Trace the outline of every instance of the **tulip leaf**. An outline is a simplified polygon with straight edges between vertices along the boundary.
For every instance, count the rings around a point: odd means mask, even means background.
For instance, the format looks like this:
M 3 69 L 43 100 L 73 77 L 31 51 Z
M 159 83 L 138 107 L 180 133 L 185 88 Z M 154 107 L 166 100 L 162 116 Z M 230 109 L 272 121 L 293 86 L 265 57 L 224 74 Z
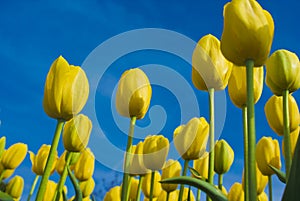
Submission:
M 206 179 L 200 175 L 198 171 L 195 169 L 191 167 L 189 167 L 191 173 L 195 178 L 200 179 L 206 181 Z
M 194 178 L 187 176 L 183 176 L 179 177 L 176 177 L 167 179 L 160 181 L 161 183 L 180 184 L 184 184 L 196 187 L 196 188 L 200 189 L 205 192 L 208 196 L 212 198 L 212 200 L 217 201 L 228 201 L 227 197 L 218 189 L 213 185 L 205 181 Z
M 282 171 L 269 164 L 269 167 L 274 171 L 278 178 L 281 182 L 286 183 L 286 174 Z
M 3 201 L 14 201 L 14 199 L 8 194 L 0 191 L 0 200 Z

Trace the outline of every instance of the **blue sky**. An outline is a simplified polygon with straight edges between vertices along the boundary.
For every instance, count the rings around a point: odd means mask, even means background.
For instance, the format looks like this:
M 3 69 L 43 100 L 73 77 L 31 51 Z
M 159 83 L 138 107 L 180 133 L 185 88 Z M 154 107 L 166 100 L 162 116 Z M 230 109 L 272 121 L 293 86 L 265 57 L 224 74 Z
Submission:
M 56 122 L 44 113 L 42 105 L 44 82 L 51 63 L 61 54 L 72 64 L 81 65 L 92 51 L 103 42 L 118 34 L 135 29 L 148 28 L 160 28 L 175 31 L 197 41 L 203 36 L 210 33 L 220 38 L 222 33 L 223 25 L 223 6 L 227 1 L 216 0 L 210 1 L 138 1 L 110 1 L 94 0 L 86 1 L 72 0 L 60 1 L 56 0 L 46 1 L 32 0 L 28 1 L 12 1 L 0 3 L 0 52 L 1 70 L 0 89 L 1 93 L 0 104 L 0 136 L 6 135 L 8 146 L 19 141 L 28 144 L 29 150 L 36 152 L 43 143 L 47 144 L 51 143 L 52 137 Z M 196 90 L 190 81 L 191 68 L 188 63 L 173 55 L 157 51 L 137 51 L 124 56 L 113 62 L 105 73 L 97 86 L 97 92 L 95 105 L 99 122 L 104 133 L 111 143 L 120 149 L 124 149 L 126 145 L 126 137 L 116 125 L 113 118 L 112 107 L 113 90 L 120 76 L 125 69 L 152 64 L 167 66 L 175 71 L 187 80 L 198 100 L 201 116 L 208 117 L 207 94 Z M 285 48 L 300 55 L 298 40 L 300 33 L 298 26 L 299 14 L 298 10 L 299 4 L 297 0 L 285 1 L 259 1 L 263 7 L 271 13 L 275 22 L 275 34 L 271 52 L 281 48 Z M 227 114 L 221 138 L 226 139 L 235 151 L 235 161 L 230 171 L 224 178 L 224 183 L 228 190 L 231 184 L 236 181 L 241 181 L 242 168 L 243 164 L 241 111 L 234 107 L 227 96 L 226 108 Z M 160 105 L 153 113 L 153 119 L 148 116 L 137 124 L 140 128 L 147 127 L 151 130 L 151 122 L 161 117 L 160 112 L 164 111 L 166 115 L 166 122 L 158 132 L 167 136 L 170 140 L 174 129 L 180 122 L 180 105 L 174 94 L 166 88 L 159 86 L 153 86 L 153 97 L 151 105 Z M 265 86 L 260 100 L 256 106 L 257 139 L 264 135 L 271 136 L 280 140 L 272 131 L 267 124 L 263 109 L 265 103 L 271 95 L 270 90 Z M 24 194 L 28 193 L 34 175 L 30 170 L 30 161 L 28 156 L 16 172 L 25 178 L 26 187 Z M 97 162 L 95 175 L 99 187 L 102 178 L 109 179 L 115 172 Z M 281 194 L 283 187 L 278 180 L 274 179 L 275 185 L 274 195 Z M 294 96 L 299 103 L 300 95 L 297 91 Z M 59 144 L 59 154 L 63 149 L 62 144 Z M 193 112 L 185 111 L 192 117 Z M 276 195 L 275 200 L 281 200 Z M 107 155 L 108 150 L 102 152 Z

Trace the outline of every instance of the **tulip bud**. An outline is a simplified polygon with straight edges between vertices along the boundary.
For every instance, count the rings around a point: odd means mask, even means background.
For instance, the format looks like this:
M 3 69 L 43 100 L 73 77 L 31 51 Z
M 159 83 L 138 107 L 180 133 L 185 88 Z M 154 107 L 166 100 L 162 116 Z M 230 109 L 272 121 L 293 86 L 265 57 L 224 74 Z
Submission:
M 296 54 L 293 53 L 289 51 L 280 49 L 274 52 L 267 61 L 266 64 L 266 83 L 273 93 L 278 96 L 282 96 L 284 90 L 289 90 L 290 93 L 295 91 L 300 88 L 300 67 L 299 60 Z
M 157 171 L 155 171 L 154 178 L 153 195 L 153 197 L 158 197 L 160 194 L 162 190 L 161 183 L 158 181 L 161 181 L 161 176 L 159 172 Z M 142 190 L 145 196 L 149 198 L 150 197 L 151 179 L 151 173 L 147 173 L 149 174 L 146 174 L 142 182 Z
M 121 201 L 121 193 L 120 186 L 116 186 L 112 188 L 106 193 L 104 198 L 103 201 Z
M 83 151 L 80 156 L 78 161 L 75 165 L 74 170 L 75 177 L 80 181 L 85 181 L 92 177 L 94 170 L 94 166 L 95 160 L 94 155 L 88 147 L 87 149 L 83 150 Z
M 282 168 L 281 167 L 280 152 L 279 144 L 277 140 L 275 138 L 274 140 L 270 137 L 262 137 L 259 141 L 256 146 L 256 159 L 258 167 L 262 173 L 264 175 L 269 176 L 275 173 L 269 166 L 270 165 L 278 169 Z
M 52 64 L 47 76 L 45 84 L 43 104 L 44 110 L 48 116 L 57 119 L 62 119 L 67 121 L 80 112 L 84 106 L 87 100 L 89 92 L 89 83 L 84 71 L 78 66 L 69 65 L 67 61 L 60 55 Z
M 232 72 L 228 83 L 228 92 L 231 100 L 236 107 L 241 108 L 246 105 L 247 96 L 246 91 L 247 91 L 246 84 L 246 67 L 244 66 L 240 67 L 236 66 L 233 66 Z M 257 67 L 259 68 L 254 68 L 253 74 L 254 86 L 254 103 L 257 103 L 261 96 L 263 88 L 263 82 L 264 74 L 263 67 Z
M 129 118 L 134 116 L 138 119 L 142 119 L 145 115 L 149 107 L 152 94 L 152 89 L 147 76 L 140 68 L 134 68 L 136 69 L 131 69 L 124 72 L 121 77 L 118 86 L 116 94 L 116 108 L 118 112 L 121 116 L 129 117 Z
M 193 161 L 193 168 L 205 179 L 209 178 L 208 177 L 208 172 L 209 160 L 209 156 L 208 152 L 205 152 L 202 157 Z
M 82 114 L 80 114 L 74 117 L 65 124 L 62 137 L 65 149 L 69 151 L 70 152 L 80 152 L 87 146 L 92 128 L 92 123 L 90 119 L 86 116 Z
M 163 166 L 168 154 L 169 150 L 169 143 L 168 139 L 161 135 L 154 135 L 152 136 L 147 136 L 144 141 L 143 152 L 143 158 L 146 169 L 147 168 L 153 171 L 162 169 Z
M 188 200 L 188 195 L 190 191 L 190 200 L 191 201 L 195 201 L 195 198 L 193 193 L 192 190 L 190 190 L 190 189 L 185 187 L 183 193 L 182 201 L 183 200 Z M 177 189 L 176 191 L 179 196 L 179 191 L 181 190 Z
M 138 188 L 139 180 L 138 180 L 133 177 L 129 178 L 131 179 L 130 186 L 129 196 L 129 200 L 135 201 L 136 199 Z
M 143 157 L 143 150 L 144 144 L 143 142 L 139 142 L 137 145 L 132 147 L 132 151 L 134 149 L 133 156 L 132 154 L 132 159 L 129 168 L 129 172 L 131 176 L 139 175 L 143 175 L 149 172 L 146 168 L 144 164 Z
M 21 196 L 23 192 L 24 185 L 24 181 L 22 177 L 18 176 L 16 176 L 12 178 L 8 183 L 6 187 L 5 192 L 9 194 L 9 195 L 15 199 L 19 199 Z
M 47 187 L 46 185 L 46 190 L 44 196 L 43 201 L 52 201 L 55 193 L 57 184 L 54 181 L 48 180 Z
M 91 195 L 94 189 L 95 185 L 94 179 L 91 176 L 88 180 L 80 182 L 79 185 L 80 189 L 82 193 L 82 196 L 83 198 L 88 197 Z
M 3 153 L 5 150 L 6 141 L 6 137 L 4 136 L 0 138 L 0 160 L 1 158 L 1 157 Z
M 294 156 L 294 153 L 296 146 L 299 134 L 300 128 L 299 130 L 299 126 L 298 128 L 294 130 L 294 131 L 290 133 L 290 145 L 292 157 Z M 282 143 L 282 149 L 283 155 L 285 158 L 285 152 L 284 150 L 285 142 L 283 138 Z
M 200 117 L 202 118 L 192 118 L 186 125 L 182 125 L 176 128 L 173 135 L 174 143 L 175 147 L 184 160 L 194 160 L 199 158 L 205 153 L 206 147 L 207 142 L 209 134 L 209 125 L 205 119 L 206 118 Z
M 229 171 L 234 159 L 234 152 L 228 143 L 224 140 L 218 140 L 216 144 L 214 150 L 214 171 L 218 174 L 224 174 Z
M 22 162 L 26 156 L 27 152 L 27 145 L 22 143 L 16 143 L 8 148 L 3 154 L 1 160 L 1 162 L 4 168 L 7 169 L 16 169 Z
M 267 194 L 264 192 L 262 192 L 262 193 L 258 195 L 257 200 L 258 201 L 268 201 L 269 200 Z
M 0 165 L 0 175 L 3 174 L 2 178 L 2 180 L 4 180 L 10 177 L 14 174 L 15 169 L 8 169 L 5 170 L 2 164 L 1 162 Z M 4 173 L 3 173 L 4 169 L 5 171 Z
M 169 195 L 169 201 L 177 201 L 178 199 L 178 192 L 176 191 L 172 191 L 174 192 L 170 192 Z M 157 201 L 166 201 L 167 199 L 166 200 L 167 196 L 167 192 L 165 191 L 161 191 L 161 192 L 158 198 L 157 197 Z
M 283 97 L 281 96 L 277 96 L 273 95 L 266 103 L 264 108 L 266 117 L 269 124 L 273 131 L 279 135 L 282 136 L 284 135 L 284 131 L 283 112 Z M 299 111 L 297 103 L 291 93 L 288 97 L 289 113 L 289 117 L 290 123 L 289 121 L 290 132 L 292 132 L 297 129 L 299 125 L 300 119 Z
M 192 73 L 192 80 L 195 87 L 200 90 L 204 90 L 208 91 L 209 88 L 213 88 L 216 90 L 223 90 L 226 88 L 231 72 L 232 67 L 232 63 L 225 59 L 220 49 L 220 42 L 214 35 L 208 34 L 200 39 L 193 53 L 192 60 L 192 66 L 193 64 Z
M 67 151 L 64 151 L 62 155 L 61 155 L 57 161 L 56 166 L 56 170 L 61 176 L 62 174 L 64 169 L 65 163 L 65 159 Z
M 271 15 L 267 11 L 262 8 L 256 0 L 250 0 L 246 1 L 242 0 L 233 0 L 224 6 L 223 17 L 224 15 L 224 24 L 223 31 L 221 39 L 221 50 L 224 56 L 230 61 L 239 66 L 244 66 L 246 60 L 250 59 L 254 60 L 254 65 L 257 67 L 263 66 L 268 57 L 271 47 L 273 39 L 274 31 L 274 23 Z
M 181 170 L 182 168 L 179 162 L 171 159 L 165 163 L 163 170 L 162 168 L 162 180 L 169 178 L 177 177 L 181 175 Z M 167 192 L 171 192 L 176 190 L 178 186 L 178 184 L 169 184 L 163 183 L 162 186 L 163 190 L 165 190 Z
M 229 201 L 244 201 L 244 193 L 243 189 L 242 184 L 235 182 L 237 183 L 234 183 L 231 187 L 227 196 L 228 200 Z

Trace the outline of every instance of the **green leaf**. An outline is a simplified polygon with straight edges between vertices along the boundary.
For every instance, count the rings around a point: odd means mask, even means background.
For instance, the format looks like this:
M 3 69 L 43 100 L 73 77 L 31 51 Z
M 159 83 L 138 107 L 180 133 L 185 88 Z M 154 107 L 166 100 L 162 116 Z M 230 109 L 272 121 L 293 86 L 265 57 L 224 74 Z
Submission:
M 205 192 L 208 196 L 212 198 L 212 200 L 217 201 L 228 201 L 227 197 L 218 189 L 213 185 L 205 181 L 190 177 L 186 176 L 182 176 L 180 177 L 176 177 L 167 179 L 160 181 L 161 183 L 180 184 L 184 184 L 196 187 L 196 188 L 200 189 Z
M 286 183 L 286 174 L 282 171 L 278 169 L 271 165 L 268 166 L 274 171 L 278 178 L 281 182 Z
M 197 170 L 191 167 L 189 167 L 191 173 L 194 177 L 202 180 L 207 181 L 206 179 L 199 174 Z
M 0 191 L 0 200 L 3 201 L 14 201 L 14 199 L 8 194 Z

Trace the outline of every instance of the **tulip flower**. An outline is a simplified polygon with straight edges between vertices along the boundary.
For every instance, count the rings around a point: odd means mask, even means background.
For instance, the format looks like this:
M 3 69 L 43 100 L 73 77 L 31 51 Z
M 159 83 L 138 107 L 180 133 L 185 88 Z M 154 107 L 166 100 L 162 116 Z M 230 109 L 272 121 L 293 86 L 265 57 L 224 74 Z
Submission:
M 159 181 L 161 180 L 161 176 L 159 172 L 157 171 L 155 171 L 154 176 L 153 197 L 154 198 L 159 196 L 162 190 L 161 183 Z M 152 173 L 148 173 L 147 175 L 146 173 L 144 180 L 143 178 L 142 186 L 142 190 L 145 196 L 149 198 L 150 196 L 151 178 Z
M 236 183 L 233 184 L 230 189 L 227 196 L 228 200 L 229 201 L 244 201 L 244 193 L 243 189 L 242 184 L 236 182 Z
M 74 171 L 75 177 L 80 181 L 85 181 L 92 177 L 92 176 L 94 172 L 95 159 L 94 155 L 89 148 L 86 148 L 81 154 L 76 164 L 75 163 Z
M 0 138 L 0 159 L 2 155 L 5 150 L 6 141 L 6 137 L 4 136 Z
M 12 178 L 8 183 L 5 189 L 5 192 L 9 194 L 9 195 L 15 199 L 20 199 L 22 195 L 24 187 L 24 181 L 22 177 L 20 176 L 16 176 Z
M 205 179 L 209 178 L 208 177 L 208 168 L 209 160 L 209 156 L 208 152 L 205 152 L 203 156 L 200 158 L 193 161 L 193 167 L 200 175 L 202 177 Z
M 200 39 L 193 53 L 192 60 L 192 66 L 193 64 L 192 73 L 192 80 L 194 85 L 197 89 L 202 90 L 208 91 L 209 88 L 214 88 L 214 90 L 223 90 L 226 88 L 231 72 L 232 67 L 232 63 L 225 59 L 220 49 L 220 42 L 214 35 L 208 34 Z
M 65 149 L 70 152 L 80 152 L 87 146 L 92 128 L 92 123 L 90 119 L 86 116 L 82 114 L 80 114 L 74 117 L 65 124 L 62 137 Z
M 257 186 L 256 184 L 257 190 L 257 195 L 261 194 L 264 190 L 268 182 L 268 177 L 262 174 L 257 165 L 256 163 L 256 176 Z M 244 187 L 245 183 L 244 172 L 243 173 L 242 181 L 243 189 L 244 189 L 245 185 Z
M 274 172 L 269 166 L 270 165 L 278 169 L 282 168 L 281 167 L 280 152 L 279 144 L 277 140 L 275 138 L 274 140 L 270 137 L 262 137 L 257 144 L 256 149 L 256 158 L 258 167 L 263 175 L 269 176 L 275 173 Z
M 2 164 L 1 162 L 0 164 L 0 175 L 2 175 L 2 179 L 0 180 L 4 180 L 10 177 L 14 174 L 15 170 L 16 169 L 4 169 L 3 165 Z M 4 170 L 4 174 L 3 172 Z
M 70 120 L 72 117 L 80 112 L 84 106 L 87 100 L 89 92 L 89 83 L 84 71 L 78 66 L 69 65 L 67 61 L 60 55 L 52 64 L 47 76 L 44 91 L 43 107 L 47 115 L 53 118 L 57 119 Z
M 1 160 L 2 166 L 3 164 L 4 169 L 16 169 L 22 162 L 26 156 L 27 152 L 27 145 L 22 143 L 16 143 L 9 147 L 3 154 Z
M 147 170 L 144 164 L 143 157 L 143 151 L 144 143 L 142 141 L 137 144 L 137 145 L 132 147 L 132 150 L 133 154 L 131 158 L 132 158 L 129 168 L 129 172 L 132 176 L 139 175 L 143 175 L 150 171 L 148 170 Z
M 162 169 L 163 166 L 168 154 L 169 150 L 169 143 L 168 139 L 161 135 L 155 135 L 151 136 L 147 136 L 144 141 L 143 152 L 143 158 L 145 167 L 153 171 Z
M 266 193 L 264 192 L 262 192 L 262 193 L 258 195 L 257 201 L 268 201 L 269 199 Z
M 181 166 L 179 162 L 171 159 L 165 163 L 163 170 L 162 168 L 162 180 L 169 178 L 176 177 L 180 176 L 182 167 Z M 163 183 L 162 185 L 162 189 L 167 192 L 169 193 L 176 190 L 178 185 L 179 184 L 171 184 Z
M 83 198 L 88 197 L 92 194 L 93 191 L 95 186 L 95 182 L 93 178 L 91 176 L 88 180 L 80 182 L 79 185 L 80 189 L 82 193 L 82 196 Z
M 214 160 L 215 160 L 214 163 L 215 164 L 214 169 L 217 174 L 221 175 L 229 171 L 234 159 L 234 152 L 228 143 L 224 140 L 218 140 L 215 146 L 214 155 L 215 153 Z
M 246 104 L 247 98 L 247 93 L 246 95 L 247 90 L 246 85 L 247 87 L 246 80 L 246 68 L 245 66 L 239 67 L 234 65 L 229 79 L 228 86 L 228 92 L 231 100 L 234 105 L 239 108 L 243 108 Z M 257 103 L 261 96 L 263 88 L 263 82 L 264 74 L 263 67 L 258 67 L 260 68 L 254 68 L 253 76 L 254 78 L 254 103 Z
M 300 129 L 298 126 L 298 128 L 294 130 L 294 131 L 290 133 L 290 137 L 291 153 L 293 157 L 295 149 L 296 147 L 297 142 L 299 135 Z M 285 158 L 285 151 L 284 147 L 285 145 L 285 141 L 283 138 L 282 145 L 282 149 L 283 155 Z
M 300 67 L 299 60 L 296 54 L 291 52 L 290 51 L 281 49 L 274 52 L 267 61 L 266 64 L 266 83 L 267 85 L 275 95 L 282 96 L 284 90 L 288 90 L 289 92 L 290 93 L 295 91 L 300 88 Z
M 183 196 L 182 200 L 186 201 L 188 199 L 188 195 L 190 192 L 190 201 L 195 201 L 195 198 L 193 192 L 189 190 L 190 189 L 185 187 L 183 191 Z M 179 195 L 179 190 L 177 190 L 176 191 Z
M 261 7 L 257 1 L 253 0 L 246 1 L 242 0 L 233 0 L 224 6 L 223 16 L 224 14 L 224 24 L 223 31 L 221 39 L 221 50 L 224 56 L 230 61 L 235 64 L 239 66 L 244 66 L 246 60 L 251 59 L 254 61 L 254 66 L 259 67 L 265 64 L 269 54 L 271 47 L 273 39 L 274 31 L 274 23 L 272 17 L 268 12 Z
M 273 95 L 266 103 L 264 108 L 266 117 L 269 124 L 273 131 L 279 135 L 282 136 L 284 135 L 284 131 L 283 110 L 283 97 L 281 96 L 277 96 Z M 292 132 L 297 129 L 298 129 L 299 125 L 300 119 L 299 111 L 297 103 L 293 96 L 290 94 L 289 96 L 288 94 L 289 116 L 289 120 L 290 120 L 289 124 L 290 132 Z
M 121 201 L 121 193 L 120 186 L 116 186 L 112 188 L 106 193 L 104 198 L 103 201 Z
M 167 201 L 165 200 L 173 201 L 177 201 L 178 199 L 178 193 L 177 191 L 173 191 L 169 193 L 168 193 L 165 191 L 161 191 L 161 192 L 158 198 L 157 197 L 157 201 Z M 168 200 L 167 198 L 168 195 Z
M 129 117 L 130 118 L 134 116 L 138 119 L 142 119 L 145 115 L 149 107 L 152 94 L 152 89 L 147 76 L 140 68 L 134 68 L 136 69 L 131 69 L 124 72 L 121 77 L 118 86 L 116 94 L 116 108 L 118 112 L 121 116 Z
M 131 177 L 130 180 L 131 180 L 130 184 L 129 199 L 130 200 L 134 201 L 135 199 L 136 201 L 136 197 L 138 192 L 138 188 L 139 180 L 138 180 L 133 177 Z
M 46 164 L 49 153 L 51 147 L 52 146 L 43 144 L 38 151 L 39 152 L 35 155 L 33 152 L 29 151 L 31 163 L 32 163 L 32 171 L 37 175 L 43 175 L 45 166 Z M 55 160 L 52 166 L 51 172 L 52 174 L 55 169 L 56 163 L 56 160 Z M 57 152 L 55 157 L 56 159 L 57 157 Z

